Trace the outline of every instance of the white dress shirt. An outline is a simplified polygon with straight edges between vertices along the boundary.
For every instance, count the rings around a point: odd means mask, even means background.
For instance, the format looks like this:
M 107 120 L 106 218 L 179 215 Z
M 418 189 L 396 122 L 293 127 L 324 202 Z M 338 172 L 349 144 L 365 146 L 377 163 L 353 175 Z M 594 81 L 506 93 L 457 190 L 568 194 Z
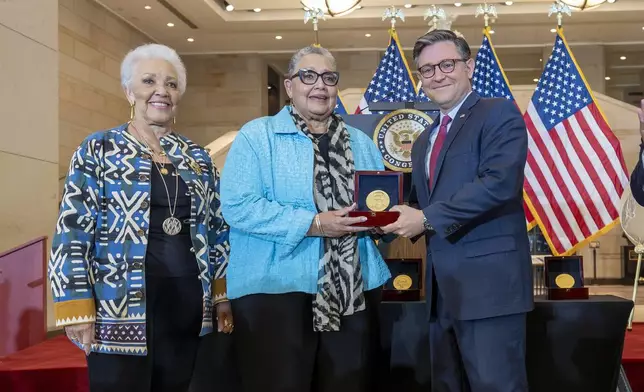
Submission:
M 429 162 L 433 146 L 438 134 L 440 128 L 440 124 L 445 116 L 447 115 L 452 119 L 447 125 L 447 134 L 455 120 L 455 118 L 462 105 L 472 92 L 471 90 L 454 108 L 446 114 L 442 112 L 440 114 L 438 123 L 439 125 L 433 128 L 432 132 L 429 138 L 429 143 L 426 156 L 425 165 L 426 178 L 429 182 Z

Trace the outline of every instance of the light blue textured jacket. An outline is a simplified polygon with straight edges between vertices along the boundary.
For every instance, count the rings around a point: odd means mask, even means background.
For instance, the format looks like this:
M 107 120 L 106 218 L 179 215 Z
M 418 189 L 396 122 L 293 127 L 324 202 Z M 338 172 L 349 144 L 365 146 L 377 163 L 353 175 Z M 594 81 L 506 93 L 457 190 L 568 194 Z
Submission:
M 286 106 L 277 115 L 256 119 L 244 125 L 236 137 L 228 153 L 221 180 L 221 207 L 224 218 L 230 226 L 229 238 L 231 250 L 227 274 L 227 295 L 232 299 L 251 294 L 270 293 L 304 292 L 313 294 L 317 292 L 318 265 L 322 250 L 321 238 L 305 236 L 317 212 L 313 197 L 313 163 L 314 157 L 312 141 L 297 129 Z M 372 238 L 362 232 L 359 239 L 359 254 L 366 291 L 381 286 L 392 276 Z M 356 170 L 384 170 L 381 154 L 370 138 L 358 129 L 348 126 Z

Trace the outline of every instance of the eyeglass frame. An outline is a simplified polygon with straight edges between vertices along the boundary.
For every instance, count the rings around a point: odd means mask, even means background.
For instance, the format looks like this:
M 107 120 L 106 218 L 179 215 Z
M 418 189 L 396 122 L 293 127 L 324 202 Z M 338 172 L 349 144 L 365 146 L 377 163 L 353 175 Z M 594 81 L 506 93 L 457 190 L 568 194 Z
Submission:
M 457 59 L 445 59 L 436 64 L 426 64 L 416 70 L 422 78 L 427 79 L 434 77 L 436 74 L 435 70 L 438 66 L 443 74 L 450 74 L 454 71 L 456 67 L 456 63 L 461 62 L 466 63 L 470 58 L 461 58 Z M 454 61 L 454 68 L 450 71 L 446 72 L 440 67 L 442 63 L 443 64 L 448 61 Z M 431 67 L 432 71 L 431 75 L 426 77 L 420 70 L 426 67 Z
M 292 80 L 297 77 L 298 77 L 303 84 L 308 85 L 315 85 L 320 77 L 322 77 L 323 84 L 330 87 L 333 87 L 338 85 L 340 78 L 339 72 L 335 71 L 328 71 L 321 73 L 321 74 L 313 70 L 304 68 L 306 69 L 300 69 L 288 79 Z M 314 82 L 309 84 L 304 82 L 302 74 L 305 72 L 311 72 L 315 74 L 316 78 Z M 336 83 L 331 85 L 325 82 L 323 76 L 326 74 L 334 74 L 337 78 Z

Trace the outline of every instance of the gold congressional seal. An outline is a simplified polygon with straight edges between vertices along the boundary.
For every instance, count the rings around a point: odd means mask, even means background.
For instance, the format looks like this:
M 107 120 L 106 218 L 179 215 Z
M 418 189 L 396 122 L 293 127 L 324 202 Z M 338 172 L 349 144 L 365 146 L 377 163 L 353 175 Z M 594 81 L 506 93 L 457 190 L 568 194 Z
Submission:
M 393 282 L 393 286 L 398 290 L 405 290 L 409 289 L 412 285 L 412 279 L 409 275 L 401 274 L 397 276 L 396 277 Z
M 575 285 L 575 280 L 573 276 L 564 273 L 559 275 L 555 278 L 555 282 L 559 288 L 571 288 Z
M 384 116 L 374 130 L 373 139 L 381 153 L 384 165 L 393 171 L 406 172 L 412 172 L 411 152 L 413 144 L 421 133 L 431 125 L 435 121 L 428 115 L 422 111 L 414 109 L 398 109 Z
M 366 199 L 366 204 L 368 208 L 372 211 L 376 211 L 378 212 L 386 210 L 390 203 L 390 199 L 389 195 L 385 192 L 381 190 L 377 190 L 370 192 Z

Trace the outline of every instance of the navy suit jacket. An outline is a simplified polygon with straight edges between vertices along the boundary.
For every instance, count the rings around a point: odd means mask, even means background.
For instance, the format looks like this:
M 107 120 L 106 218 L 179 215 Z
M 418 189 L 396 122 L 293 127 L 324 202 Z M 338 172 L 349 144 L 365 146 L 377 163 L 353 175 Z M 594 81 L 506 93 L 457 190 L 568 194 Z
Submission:
M 644 148 L 644 142 L 640 146 L 639 159 L 631 175 L 630 184 L 632 194 L 637 203 L 644 206 L 644 169 L 642 159 L 642 152 Z
M 416 200 L 435 232 L 427 235 L 427 267 L 426 286 L 428 303 L 432 303 L 433 284 L 437 283 L 448 314 L 455 319 L 470 320 L 526 312 L 533 308 L 532 268 L 522 197 L 527 150 L 527 132 L 523 118 L 515 104 L 505 99 L 483 99 L 473 91 L 460 108 L 447 135 L 435 168 L 434 183 L 430 191 L 425 169 L 430 134 L 440 121 L 434 121 L 433 127 L 422 132 L 412 148 L 412 177 Z

